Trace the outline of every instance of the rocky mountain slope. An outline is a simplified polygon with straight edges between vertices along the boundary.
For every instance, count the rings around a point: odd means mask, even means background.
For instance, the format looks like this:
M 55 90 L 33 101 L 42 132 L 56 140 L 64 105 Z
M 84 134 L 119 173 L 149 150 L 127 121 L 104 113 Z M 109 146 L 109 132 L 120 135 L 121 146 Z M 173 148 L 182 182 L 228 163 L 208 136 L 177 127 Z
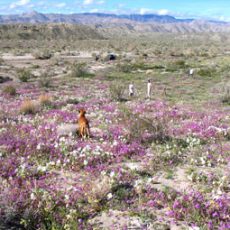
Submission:
M 72 14 L 44 14 L 33 11 L 32 12 L 26 13 L 19 15 L 4 15 L 0 16 L 0 24 L 25 23 L 61 23 L 76 24 L 89 25 L 95 27 L 93 28 L 110 29 L 119 28 L 128 32 L 166 32 L 173 33 L 178 32 L 182 33 L 203 32 L 215 32 L 230 31 L 230 23 L 223 22 L 217 21 L 205 21 L 190 19 L 176 19 L 175 17 L 166 15 L 163 16 L 151 14 L 145 15 L 139 15 L 135 14 L 131 15 L 120 15 L 110 14 L 94 13 Z
M 23 24 L 0 25 L 0 39 L 15 39 L 32 40 L 30 39 L 43 40 L 45 39 L 52 40 L 62 39 L 69 40 L 73 39 L 76 40 L 95 39 L 96 40 L 105 39 L 99 32 L 94 29 L 84 25 L 61 24 L 27 24 L 23 23 Z

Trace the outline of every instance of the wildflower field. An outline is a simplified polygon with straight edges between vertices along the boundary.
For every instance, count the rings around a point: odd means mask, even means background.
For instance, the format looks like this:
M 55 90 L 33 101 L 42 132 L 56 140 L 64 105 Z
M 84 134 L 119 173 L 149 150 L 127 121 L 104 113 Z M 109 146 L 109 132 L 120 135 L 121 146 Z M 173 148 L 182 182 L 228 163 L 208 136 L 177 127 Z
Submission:
M 51 77 L 51 83 L 41 84 L 41 78 L 32 78 L 25 82 L 13 81 L 0 85 L 0 229 L 63 229 L 67 230 L 82 229 L 197 229 L 207 230 L 230 228 L 230 189 L 229 185 L 230 171 L 230 110 L 229 105 L 221 101 L 219 88 L 211 87 L 215 84 L 222 84 L 227 77 L 222 78 L 224 67 L 218 66 L 219 75 L 208 78 L 201 73 L 194 78 L 187 77 L 183 68 L 174 63 L 180 71 L 176 72 L 156 67 L 151 73 L 153 91 L 151 99 L 145 99 L 147 73 L 135 70 L 131 72 L 117 71 L 119 65 L 115 62 L 105 64 L 109 69 L 104 73 L 88 74 L 83 77 L 75 77 L 71 74 L 64 77 Z M 86 116 L 90 120 L 91 138 L 80 139 L 76 133 L 77 127 L 78 111 L 81 107 L 87 111 Z M 127 88 L 131 78 L 138 92 L 132 99 L 128 97 Z M 120 98 L 113 97 L 114 84 L 124 88 L 124 95 Z M 148 68 L 151 60 L 146 60 Z

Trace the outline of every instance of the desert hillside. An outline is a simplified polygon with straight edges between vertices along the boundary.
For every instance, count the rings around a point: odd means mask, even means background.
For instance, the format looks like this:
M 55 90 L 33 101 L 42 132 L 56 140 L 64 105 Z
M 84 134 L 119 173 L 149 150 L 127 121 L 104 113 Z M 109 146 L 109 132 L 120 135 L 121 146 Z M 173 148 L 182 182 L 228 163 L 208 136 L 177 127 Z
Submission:
M 23 40 L 58 40 L 62 39 L 69 40 L 91 40 L 89 39 L 98 40 L 103 39 L 103 36 L 101 35 L 95 30 L 87 26 L 80 25 L 62 24 L 35 24 L 37 25 L 29 24 L 15 24 L 11 25 L 0 25 L 0 39 Z
M 162 32 L 175 33 L 213 32 L 217 32 L 230 31 L 230 24 L 225 22 L 220 21 L 206 20 L 184 19 L 176 19 L 175 17 L 167 15 L 153 15 L 155 14 L 143 15 L 134 14 L 128 15 L 120 15 L 110 14 L 94 13 L 72 14 L 43 14 L 35 11 L 31 11 L 33 12 L 15 15 L 4 15 L 0 16 L 0 24 L 12 24 L 28 23 L 33 24 L 40 23 L 38 24 L 55 23 L 62 23 L 84 25 L 92 26 L 98 28 L 108 28 L 121 27 L 127 31 L 125 32 Z

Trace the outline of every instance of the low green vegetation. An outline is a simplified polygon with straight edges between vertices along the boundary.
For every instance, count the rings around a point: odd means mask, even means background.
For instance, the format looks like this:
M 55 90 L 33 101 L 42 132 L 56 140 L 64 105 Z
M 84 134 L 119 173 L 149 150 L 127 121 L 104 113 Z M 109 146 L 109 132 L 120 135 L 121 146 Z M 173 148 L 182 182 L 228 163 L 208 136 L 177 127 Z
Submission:
M 18 69 L 18 72 L 17 70 L 18 77 L 21 82 L 28 82 L 32 76 L 32 74 L 30 70 L 25 68 L 21 68 L 23 69 Z
M 51 78 L 48 73 L 44 73 L 39 77 L 39 81 L 38 82 L 40 87 L 49 88 L 52 86 L 51 82 Z
M 87 64 L 86 63 L 82 63 L 81 61 L 81 63 L 75 62 L 71 67 L 71 72 L 70 77 L 75 78 L 90 78 L 94 76 L 94 74 L 90 73 L 87 68 Z

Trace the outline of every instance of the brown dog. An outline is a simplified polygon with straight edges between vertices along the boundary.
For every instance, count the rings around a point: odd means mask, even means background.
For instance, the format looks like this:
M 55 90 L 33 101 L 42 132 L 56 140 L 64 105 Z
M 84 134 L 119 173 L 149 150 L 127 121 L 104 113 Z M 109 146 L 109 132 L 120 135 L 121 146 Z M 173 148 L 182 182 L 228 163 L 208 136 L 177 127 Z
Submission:
M 79 133 L 80 137 L 90 137 L 89 121 L 87 120 L 85 116 L 86 112 L 84 109 L 80 109 L 79 112 L 79 117 L 78 121 L 79 129 Z

